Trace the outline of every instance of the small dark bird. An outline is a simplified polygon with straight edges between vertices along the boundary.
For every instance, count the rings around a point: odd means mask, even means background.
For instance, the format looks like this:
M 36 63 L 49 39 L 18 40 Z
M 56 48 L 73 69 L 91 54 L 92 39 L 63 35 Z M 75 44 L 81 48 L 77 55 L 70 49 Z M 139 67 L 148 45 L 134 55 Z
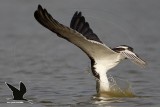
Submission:
M 13 86 L 5 82 L 5 83 L 13 92 L 13 100 L 26 100 L 28 99 L 24 99 L 23 96 L 26 92 L 26 88 L 24 84 L 21 82 L 20 83 L 20 89 L 19 90 Z

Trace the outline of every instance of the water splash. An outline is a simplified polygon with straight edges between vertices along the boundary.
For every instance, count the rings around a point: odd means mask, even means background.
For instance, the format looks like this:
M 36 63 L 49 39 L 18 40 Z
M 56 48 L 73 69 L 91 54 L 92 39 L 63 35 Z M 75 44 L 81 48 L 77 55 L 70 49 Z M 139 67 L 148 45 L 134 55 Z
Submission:
M 133 91 L 130 83 L 129 82 L 119 78 L 115 77 L 114 77 L 110 75 L 108 78 L 110 87 L 110 91 L 102 93 L 98 93 L 96 94 L 98 95 L 94 96 L 97 100 L 97 98 L 99 99 L 103 99 L 111 97 L 136 97 L 136 96 Z

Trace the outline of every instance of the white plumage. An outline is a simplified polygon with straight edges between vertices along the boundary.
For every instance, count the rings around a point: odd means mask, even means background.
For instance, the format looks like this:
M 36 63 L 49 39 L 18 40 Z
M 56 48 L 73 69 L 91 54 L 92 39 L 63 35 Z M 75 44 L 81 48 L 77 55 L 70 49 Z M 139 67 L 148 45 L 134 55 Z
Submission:
M 76 12 L 73 17 L 71 21 L 70 28 L 66 26 L 61 24 L 57 21 L 48 13 L 46 9 L 44 9 L 39 5 L 37 10 L 36 10 L 34 15 L 37 21 L 45 27 L 52 31 L 52 32 L 56 33 L 59 37 L 63 38 L 72 43 L 78 47 L 87 54 L 90 59 L 91 59 L 91 66 L 93 75 L 97 78 L 97 93 L 110 91 L 109 82 L 107 77 L 106 72 L 117 65 L 120 61 L 127 58 L 128 59 L 137 64 L 142 66 L 146 65 L 145 61 L 144 61 L 137 56 L 133 51 L 133 48 L 130 47 L 125 45 L 122 45 L 112 49 L 107 46 L 101 42 L 97 35 L 94 33 L 93 32 L 88 23 L 87 21 L 86 23 L 84 16 L 82 16 L 81 12 Z

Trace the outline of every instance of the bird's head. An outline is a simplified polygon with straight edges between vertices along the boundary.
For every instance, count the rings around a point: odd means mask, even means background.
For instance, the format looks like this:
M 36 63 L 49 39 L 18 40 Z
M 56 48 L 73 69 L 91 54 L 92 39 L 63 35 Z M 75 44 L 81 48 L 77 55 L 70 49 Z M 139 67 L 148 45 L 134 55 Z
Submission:
M 134 54 L 134 49 L 132 47 L 125 45 L 121 45 L 117 47 L 112 49 L 113 50 L 118 53 L 121 53 L 121 56 L 125 59 L 129 59 L 133 62 L 139 65 L 144 67 L 146 64 L 146 62 L 141 59 L 135 52 Z
M 115 48 L 112 49 L 118 53 L 120 53 L 122 51 L 128 50 L 132 52 L 135 50 L 131 47 L 126 45 L 122 45 L 118 46 Z

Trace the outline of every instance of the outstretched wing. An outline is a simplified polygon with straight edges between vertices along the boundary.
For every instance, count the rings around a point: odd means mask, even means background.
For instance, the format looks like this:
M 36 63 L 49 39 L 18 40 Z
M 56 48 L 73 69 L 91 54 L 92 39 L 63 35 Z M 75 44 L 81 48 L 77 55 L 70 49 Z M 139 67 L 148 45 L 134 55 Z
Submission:
M 21 100 L 19 98 L 19 96 L 21 96 L 20 93 L 20 91 L 18 89 L 7 83 L 6 84 L 13 92 L 13 99 L 15 100 L 19 99 L 17 100 Z M 21 98 L 21 97 L 20 97 L 20 98 Z
M 13 86 L 5 82 L 6 85 L 14 92 L 19 92 L 19 90 Z
M 24 94 L 26 93 L 26 89 L 25 85 L 21 82 L 20 83 L 20 91 L 23 95 Z
M 98 42 L 101 43 L 103 42 L 101 41 L 100 40 L 96 34 L 94 33 L 93 32 L 89 25 L 89 23 L 85 21 L 84 15 L 83 17 L 81 12 L 75 12 L 75 13 L 72 18 L 71 20 L 70 27 L 80 33 L 89 40 L 93 40 Z
M 34 15 L 36 20 L 42 25 L 58 35 L 60 37 L 65 39 L 74 44 L 86 53 L 89 57 L 94 59 L 95 60 L 105 59 L 109 58 L 110 55 L 117 54 L 116 52 L 115 52 L 104 44 L 99 40 L 97 40 L 97 38 L 98 38 L 92 31 L 87 23 L 88 22 L 82 21 L 82 26 L 84 25 L 85 27 L 83 28 L 88 28 L 89 29 L 89 33 L 85 33 L 84 31 L 86 31 L 82 28 L 83 29 L 78 29 L 74 27 L 75 23 L 77 22 L 75 17 L 73 16 L 73 20 L 71 22 L 71 26 L 72 28 L 67 27 L 61 24 L 57 21 L 48 13 L 46 9 L 44 9 L 39 5 L 37 10 L 35 11 Z M 91 35 L 94 35 L 93 38 L 96 38 L 96 40 L 89 38 L 92 36 L 88 35 L 91 33 Z M 84 18 L 79 18 L 82 20 L 84 20 Z M 76 14 L 75 16 L 77 16 L 77 12 Z M 72 30 L 75 29 L 77 30 Z M 80 14 L 79 16 L 81 16 Z M 84 33 L 82 33 L 83 31 Z

